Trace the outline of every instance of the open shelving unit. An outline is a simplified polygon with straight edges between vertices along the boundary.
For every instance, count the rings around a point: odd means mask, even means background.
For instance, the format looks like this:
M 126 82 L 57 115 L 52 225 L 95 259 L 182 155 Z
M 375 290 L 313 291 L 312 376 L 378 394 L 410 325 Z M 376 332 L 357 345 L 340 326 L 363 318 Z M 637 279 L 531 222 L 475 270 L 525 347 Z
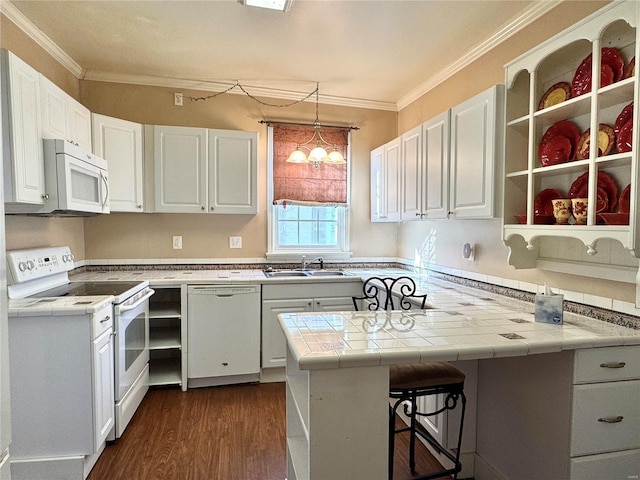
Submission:
M 181 292 L 180 287 L 166 288 L 154 286 L 156 292 L 150 299 L 149 341 L 150 357 L 150 386 L 164 386 L 171 385 L 182 386 L 182 323 Z
M 639 179 L 638 162 L 638 101 L 634 106 L 633 151 L 619 154 L 614 148 L 607 156 L 599 156 L 598 148 L 591 148 L 589 158 L 550 166 L 541 166 L 538 151 L 541 138 L 550 126 L 559 121 L 568 120 L 577 125 L 581 133 L 591 129 L 590 145 L 597 145 L 596 133 L 600 124 L 612 125 L 623 108 L 639 97 L 638 70 L 631 77 L 600 88 L 601 48 L 616 47 L 625 61 L 625 66 L 639 53 L 638 28 L 640 4 L 631 0 L 613 3 L 508 64 L 506 68 L 506 113 L 504 187 L 503 232 L 503 240 L 510 249 L 509 263 L 517 268 L 535 268 L 537 259 L 538 237 L 565 237 L 578 239 L 585 245 L 587 254 L 593 255 L 597 252 L 598 240 L 615 239 L 640 258 L 639 227 L 636 217 Z M 586 225 L 536 224 L 534 212 L 535 197 L 542 191 L 551 188 L 562 192 L 566 197 L 573 182 L 588 171 L 588 214 Z M 627 185 L 631 185 L 629 221 L 628 225 L 611 225 L 599 224 L 596 209 L 598 190 L 598 172 L 606 172 L 614 179 L 618 189 L 618 196 Z M 547 89 L 559 82 L 571 83 L 576 69 L 590 53 L 592 57 L 592 72 L 593 84 L 590 92 L 538 111 L 538 104 Z M 526 215 L 526 224 L 520 224 L 515 215 Z

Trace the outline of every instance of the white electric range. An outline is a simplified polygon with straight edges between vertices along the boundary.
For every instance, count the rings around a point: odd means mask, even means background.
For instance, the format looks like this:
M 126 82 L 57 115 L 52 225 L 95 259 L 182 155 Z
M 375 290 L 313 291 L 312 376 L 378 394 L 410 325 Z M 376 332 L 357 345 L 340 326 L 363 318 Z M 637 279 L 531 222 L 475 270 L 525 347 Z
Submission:
M 81 314 L 94 308 L 107 298 L 113 303 L 114 371 L 115 427 L 108 438 L 112 440 L 120 437 L 148 390 L 149 376 L 149 311 L 148 300 L 154 293 L 147 281 L 124 282 L 116 281 L 71 282 L 67 273 L 74 268 L 74 258 L 68 246 L 36 249 L 7 251 L 8 273 L 9 317 L 42 315 Z

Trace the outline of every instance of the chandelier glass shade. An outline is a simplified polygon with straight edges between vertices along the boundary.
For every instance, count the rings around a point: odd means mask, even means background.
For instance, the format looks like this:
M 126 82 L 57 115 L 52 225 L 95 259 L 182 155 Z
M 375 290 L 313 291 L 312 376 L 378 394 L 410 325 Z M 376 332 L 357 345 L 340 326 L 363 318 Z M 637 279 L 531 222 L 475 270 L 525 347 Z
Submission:
M 314 130 L 312 137 L 306 142 L 297 144 L 296 148 L 287 159 L 286 162 L 299 164 L 306 163 L 313 163 L 315 168 L 319 168 L 322 163 L 337 165 L 346 163 L 344 156 L 338 150 L 335 144 L 332 144 L 324 139 L 320 132 L 321 125 L 319 121 L 318 108 L 319 105 L 318 96 L 319 89 L 317 85 L 316 92 L 316 114 L 313 126 Z

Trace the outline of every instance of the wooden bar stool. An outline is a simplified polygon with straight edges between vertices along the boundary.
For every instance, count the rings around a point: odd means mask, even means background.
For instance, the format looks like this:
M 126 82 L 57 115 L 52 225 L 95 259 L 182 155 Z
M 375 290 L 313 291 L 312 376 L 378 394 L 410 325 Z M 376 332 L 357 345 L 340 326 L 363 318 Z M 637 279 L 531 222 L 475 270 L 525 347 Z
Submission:
M 388 479 L 393 480 L 393 473 L 395 434 L 410 431 L 409 454 L 409 465 L 411 472 L 415 475 L 415 442 L 418 435 L 424 439 L 438 452 L 444 455 L 453 463 L 453 467 L 418 477 L 412 477 L 412 480 L 425 480 L 452 475 L 455 480 L 461 469 L 460 452 L 466 405 L 466 398 L 464 394 L 464 385 L 465 375 L 452 364 L 444 362 L 392 365 L 389 370 L 390 385 L 389 396 L 392 400 L 389 407 L 389 422 Z M 426 302 L 426 295 L 416 295 L 416 283 L 409 277 L 388 278 L 372 277 L 363 283 L 363 297 L 353 297 L 355 310 L 359 310 L 360 303 L 366 304 L 366 310 L 394 310 L 397 303 L 402 311 L 413 307 L 424 309 Z M 434 416 L 457 407 L 461 402 L 461 413 L 457 446 L 454 455 L 437 441 L 418 421 L 419 417 Z M 445 394 L 442 406 L 432 411 L 422 411 L 417 400 L 423 396 Z M 396 412 L 402 404 L 404 416 L 409 418 L 409 425 L 396 429 Z

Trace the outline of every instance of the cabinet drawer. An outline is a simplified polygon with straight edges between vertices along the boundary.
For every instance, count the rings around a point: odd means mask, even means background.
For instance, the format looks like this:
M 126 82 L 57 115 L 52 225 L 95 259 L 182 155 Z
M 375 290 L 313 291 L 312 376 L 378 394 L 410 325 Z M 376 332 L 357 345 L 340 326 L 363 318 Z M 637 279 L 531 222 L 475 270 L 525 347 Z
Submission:
M 95 313 L 92 318 L 92 332 L 93 338 L 97 338 L 104 332 L 113 328 L 113 309 L 111 304 L 102 308 Z
M 571 460 L 570 467 L 570 480 L 600 480 L 604 479 L 613 480 L 626 480 L 638 478 L 640 461 L 640 449 L 617 452 L 576 458 Z
M 640 346 L 629 346 L 627 347 L 617 347 L 597 348 L 581 350 L 576 351 L 575 355 L 574 370 L 574 384 L 602 382 L 636 379 L 640 378 Z
M 583 385 L 574 386 L 573 395 L 573 404 L 571 456 L 575 456 L 629 449 L 640 448 L 640 380 Z

